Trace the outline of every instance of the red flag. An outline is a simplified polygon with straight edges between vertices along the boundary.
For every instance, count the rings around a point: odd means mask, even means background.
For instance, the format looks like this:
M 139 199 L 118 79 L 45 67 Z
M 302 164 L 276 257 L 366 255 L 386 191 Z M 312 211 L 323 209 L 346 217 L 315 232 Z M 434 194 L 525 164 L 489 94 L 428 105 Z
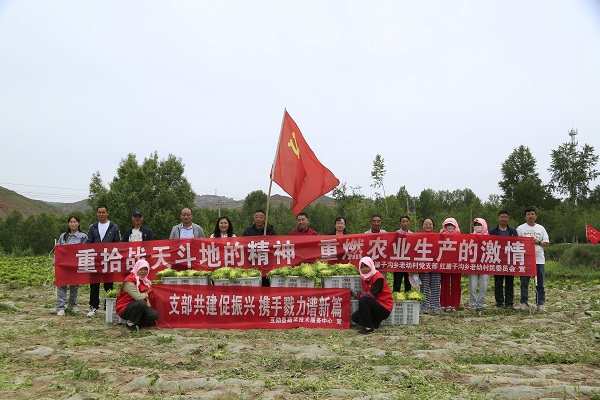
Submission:
M 587 224 L 586 225 L 586 234 L 588 241 L 592 244 L 597 244 L 600 240 L 600 232 L 596 230 Z
M 289 114 L 285 111 L 279 143 L 274 164 L 272 170 L 272 179 L 287 193 L 292 197 L 292 213 L 299 214 L 309 203 L 332 190 L 339 184 L 339 180 L 334 176 L 332 172 L 321 164 L 304 139 L 298 127 Z

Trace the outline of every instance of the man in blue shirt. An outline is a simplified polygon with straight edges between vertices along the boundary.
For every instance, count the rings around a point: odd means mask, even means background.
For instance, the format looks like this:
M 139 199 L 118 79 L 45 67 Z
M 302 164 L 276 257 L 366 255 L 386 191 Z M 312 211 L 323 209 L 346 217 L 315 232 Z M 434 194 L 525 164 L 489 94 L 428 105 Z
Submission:
M 197 238 L 204 238 L 205 236 L 202 228 L 198 225 L 192 222 L 193 217 L 192 212 L 190 208 L 185 208 L 181 210 L 180 216 L 182 223 L 177 225 L 173 227 L 169 238 L 172 239 Z

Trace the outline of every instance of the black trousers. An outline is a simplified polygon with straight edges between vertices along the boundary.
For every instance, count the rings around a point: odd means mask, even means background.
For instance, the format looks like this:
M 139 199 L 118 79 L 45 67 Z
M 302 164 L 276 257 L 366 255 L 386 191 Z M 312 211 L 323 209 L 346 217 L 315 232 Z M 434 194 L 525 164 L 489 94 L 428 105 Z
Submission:
M 494 291 L 496 303 L 496 306 L 500 307 L 503 306 L 513 306 L 514 302 L 514 276 L 504 275 L 494 275 L 494 284 L 495 286 Z
M 146 300 L 137 300 L 127 306 L 120 316 L 121 318 L 132 322 L 136 325 L 141 326 L 147 326 L 152 324 L 159 316 L 158 311 L 147 305 Z
M 393 291 L 398 292 L 402 291 L 401 290 L 401 286 L 403 279 L 404 281 L 404 291 L 407 292 L 411 290 L 411 286 L 407 272 L 394 272 L 393 275 Z
M 95 309 L 99 309 L 99 305 L 100 285 L 99 283 L 97 284 L 90 284 L 90 294 L 89 305 Z M 108 283 L 104 283 L 104 290 L 107 291 L 113 289 L 113 284 L 114 283 L 110 282 Z
M 354 312 L 351 317 L 352 321 L 366 328 L 372 328 L 376 329 L 380 327 L 381 322 L 389 317 L 390 312 L 378 302 L 374 299 L 366 296 L 359 298 L 359 307 L 358 311 Z

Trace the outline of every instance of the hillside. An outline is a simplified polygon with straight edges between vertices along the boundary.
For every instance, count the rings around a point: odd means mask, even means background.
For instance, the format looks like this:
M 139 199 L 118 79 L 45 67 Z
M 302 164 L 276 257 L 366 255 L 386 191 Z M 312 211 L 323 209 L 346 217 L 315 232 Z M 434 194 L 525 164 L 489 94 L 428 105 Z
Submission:
M 245 200 L 233 200 L 235 199 L 220 196 L 210 195 L 197 195 L 195 199 L 195 206 L 199 208 L 214 209 L 220 208 L 235 209 L 242 209 Z M 271 206 L 276 207 L 283 203 L 289 205 L 291 208 L 292 201 L 291 197 L 279 195 L 271 195 Z M 321 203 L 328 207 L 333 207 L 335 203 L 334 199 L 326 196 L 322 196 L 310 204 L 316 204 Z
M 88 204 L 86 199 L 73 203 L 45 202 L 37 200 L 32 200 L 13 191 L 0 186 L 0 218 L 4 218 L 15 210 L 19 210 L 25 217 L 32 215 L 38 215 L 44 213 L 55 215 L 60 215 L 69 214 L 75 212 L 86 212 L 91 208 Z M 245 200 L 236 200 L 232 198 L 212 195 L 197 195 L 194 202 L 197 208 L 212 209 L 224 208 L 231 209 L 242 209 Z M 291 206 L 292 200 L 289 196 L 275 195 L 271 195 L 271 206 L 276 207 L 283 203 Z M 311 204 L 316 204 L 321 203 L 328 207 L 334 207 L 334 199 L 323 195 Z
M 60 210 L 62 214 L 71 214 L 74 212 L 82 212 L 84 213 L 91 209 L 88 203 L 87 199 L 72 203 L 64 203 L 54 202 L 46 203 L 55 207 Z
M 61 215 L 62 213 L 59 209 L 52 205 L 38 200 L 32 200 L 13 191 L 0 186 L 0 218 L 5 218 L 15 210 L 18 210 L 24 217 L 28 217 L 32 215 L 38 215 L 44 213 L 54 215 Z

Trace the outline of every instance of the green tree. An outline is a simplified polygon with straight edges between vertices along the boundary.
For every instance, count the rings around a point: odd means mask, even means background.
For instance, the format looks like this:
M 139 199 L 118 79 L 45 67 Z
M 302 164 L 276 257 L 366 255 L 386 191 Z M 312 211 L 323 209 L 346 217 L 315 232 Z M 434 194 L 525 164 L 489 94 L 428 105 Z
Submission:
M 502 200 L 506 208 L 514 212 L 532 206 L 542 207 L 547 206 L 549 194 L 542 182 L 536 169 L 536 161 L 528 147 L 521 145 L 512 152 L 509 156 L 502 164 L 501 169 L 502 179 L 498 184 L 503 192 Z
M 135 208 L 141 209 L 145 213 L 144 224 L 152 228 L 157 239 L 168 238 L 172 226 L 179 222 L 179 215 L 182 208 L 193 207 L 195 195 L 187 179 L 184 175 L 184 165 L 180 159 L 171 154 L 165 159 L 159 160 L 156 152 L 139 164 L 134 153 L 129 155 L 120 162 L 116 175 L 111 182 L 108 190 L 104 187 L 99 172 L 94 173 L 90 186 L 89 204 L 94 208 L 99 204 L 107 204 L 110 212 L 110 219 L 118 224 L 121 229 L 122 233 L 131 225 L 131 211 Z M 203 222 L 195 219 L 196 223 Z
M 599 176 L 600 174 L 595 167 L 598 161 L 598 155 L 595 154 L 593 146 L 585 144 L 580 151 L 577 148 L 577 141 L 560 145 L 558 149 L 551 151 L 551 164 L 548 170 L 551 174 L 552 181 L 549 186 L 552 190 L 561 195 L 568 195 L 567 200 L 577 207 L 580 202 L 585 199 L 590 191 L 589 184 Z
M 32 252 L 37 255 L 46 254 L 50 253 L 54 246 L 54 241 L 57 240 L 61 232 L 61 228 L 64 224 L 64 229 L 66 229 L 67 223 L 60 225 L 56 217 L 43 213 L 37 216 L 29 216 L 22 224 L 21 232 L 22 232 L 19 246 L 22 248 L 31 248 Z
M 23 233 L 23 223 L 24 219 L 22 214 L 17 210 L 15 210 L 5 218 L 4 223 L 0 227 L 0 244 L 6 253 L 11 253 L 17 248 L 23 249 L 29 247 L 25 240 Z
M 590 191 L 588 198 L 584 201 L 586 208 L 591 209 L 596 208 L 600 206 L 600 185 L 597 185 L 594 189 Z
M 375 158 L 373 162 L 373 169 L 371 175 L 374 181 L 370 186 L 376 189 L 382 187 L 383 196 L 376 192 L 374 197 L 378 198 L 383 197 L 385 207 L 387 213 L 387 203 L 384 183 L 383 181 L 386 171 L 383 156 L 382 158 L 380 154 L 376 154 Z
M 370 206 L 373 202 L 362 194 L 360 186 L 350 187 L 350 193 L 348 193 L 348 188 L 346 182 L 337 186 L 332 192 L 336 204 L 337 216 L 346 217 L 347 231 L 352 233 L 363 232 L 370 227 L 370 218 L 374 211 Z
M 420 218 L 430 217 L 435 218 L 440 210 L 441 212 L 441 204 L 436 195 L 436 192 L 430 188 L 422 190 L 420 194 L 418 199 L 417 206 L 419 212 Z
M 251 192 L 245 197 L 244 202 L 242 209 L 242 217 L 247 220 L 248 226 L 252 224 L 254 212 L 259 209 L 266 211 L 267 201 L 267 194 L 260 190 L 255 191 Z M 269 206 L 272 207 L 272 204 Z

